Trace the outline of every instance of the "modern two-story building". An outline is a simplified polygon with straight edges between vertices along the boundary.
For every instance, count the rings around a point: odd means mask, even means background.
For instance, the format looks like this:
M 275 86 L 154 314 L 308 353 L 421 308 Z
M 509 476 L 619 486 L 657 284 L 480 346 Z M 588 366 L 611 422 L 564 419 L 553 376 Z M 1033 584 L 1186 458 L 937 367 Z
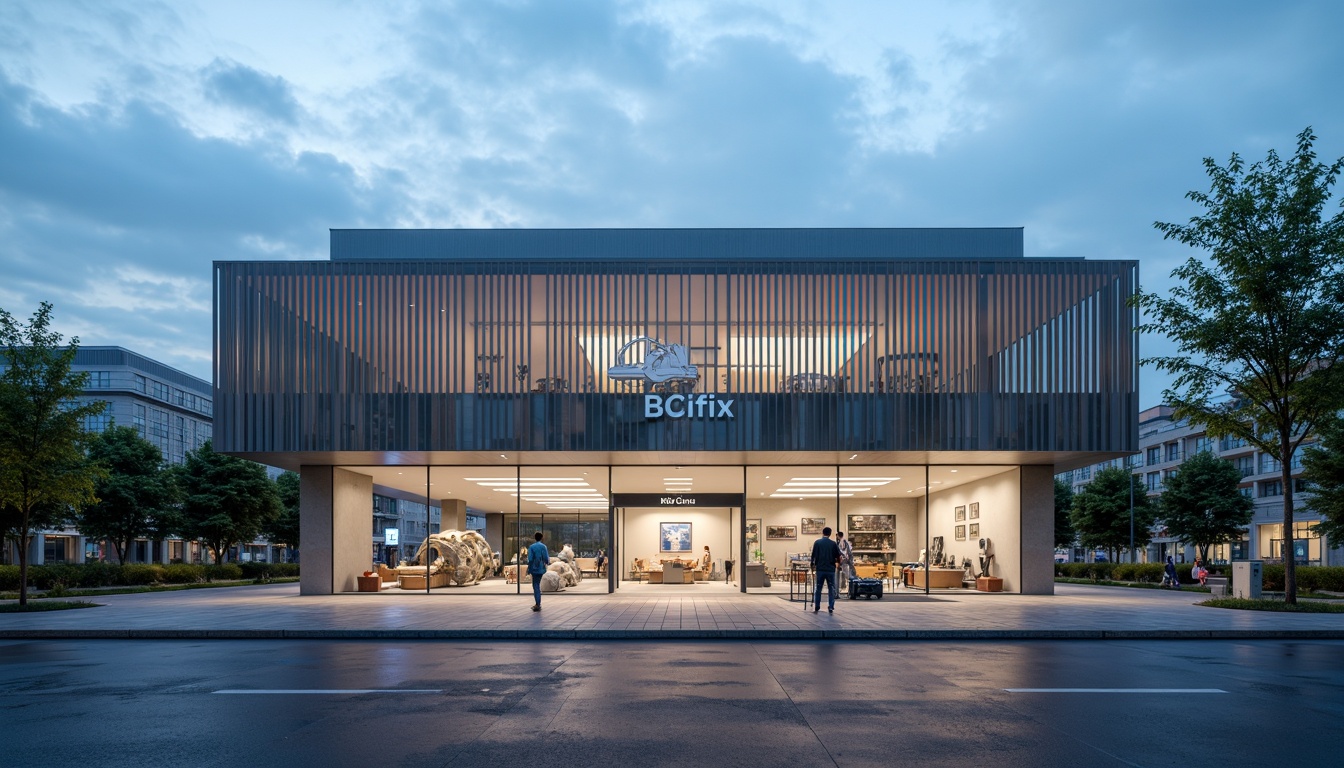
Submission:
M 848 533 L 859 563 L 888 576 L 921 562 L 923 588 L 940 581 L 929 569 L 991 574 L 1011 593 L 1051 593 L 1054 474 L 1131 454 L 1138 449 L 1136 315 L 1127 303 L 1137 285 L 1137 264 L 1130 261 L 1025 258 L 1021 229 L 334 230 L 329 261 L 215 263 L 215 440 L 217 449 L 302 473 L 303 593 L 350 592 L 373 563 L 368 546 L 374 495 L 410 499 L 440 509 L 442 530 L 466 529 L 468 514 L 484 520 L 484 536 L 505 563 L 541 529 L 552 549 L 568 544 L 582 555 L 602 550 L 614 566 L 586 589 L 645 589 L 644 571 L 663 560 L 712 558 L 715 575 L 737 566 L 734 580 L 702 588 L 746 592 L 763 589 L 751 568 L 778 575 L 828 526 Z

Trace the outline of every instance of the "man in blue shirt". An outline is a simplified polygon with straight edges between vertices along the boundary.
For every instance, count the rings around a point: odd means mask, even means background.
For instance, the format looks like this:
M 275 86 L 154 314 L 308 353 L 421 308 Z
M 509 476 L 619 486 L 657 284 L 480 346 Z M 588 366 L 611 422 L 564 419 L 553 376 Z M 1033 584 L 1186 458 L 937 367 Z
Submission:
M 837 593 L 836 570 L 841 558 L 840 548 L 830 537 L 833 530 L 829 527 L 823 527 L 823 536 L 815 541 L 811 553 L 811 560 L 815 575 L 814 602 L 814 613 L 819 611 L 821 602 L 821 590 L 823 581 L 828 582 L 828 611 L 833 614 Z
M 535 602 L 532 608 L 534 612 L 541 610 L 541 578 L 545 574 L 550 563 L 548 549 L 542 542 L 543 536 L 542 532 L 536 532 L 534 536 L 535 542 L 528 549 L 528 572 L 531 576 Z

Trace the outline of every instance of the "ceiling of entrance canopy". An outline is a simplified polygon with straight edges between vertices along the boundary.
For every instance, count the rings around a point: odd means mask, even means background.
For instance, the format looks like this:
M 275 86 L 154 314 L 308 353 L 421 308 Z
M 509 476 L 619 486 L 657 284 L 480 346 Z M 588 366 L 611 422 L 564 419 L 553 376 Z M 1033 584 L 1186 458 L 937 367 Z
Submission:
M 834 466 L 719 466 L 665 465 L 612 467 L 598 466 L 459 467 L 389 466 L 347 466 L 342 469 L 370 476 L 378 493 L 437 503 L 445 499 L 462 499 L 473 512 L 512 514 L 518 508 L 525 514 L 606 514 L 612 493 L 676 494 L 741 493 L 752 499 L 913 498 L 1014 469 L 1010 466 L 977 465 L 929 467 L 927 477 L 923 466 L 843 466 L 838 469 Z

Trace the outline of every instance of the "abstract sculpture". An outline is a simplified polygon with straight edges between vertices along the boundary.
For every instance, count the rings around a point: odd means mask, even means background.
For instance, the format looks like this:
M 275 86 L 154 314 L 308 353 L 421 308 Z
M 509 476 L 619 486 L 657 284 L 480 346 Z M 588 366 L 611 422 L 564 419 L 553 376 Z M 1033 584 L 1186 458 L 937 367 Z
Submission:
M 463 531 L 451 530 L 431 535 L 422 543 L 411 562 L 415 565 L 424 565 L 429 561 L 431 573 L 445 571 L 450 579 L 450 584 L 457 586 L 469 586 L 478 583 L 500 565 L 484 537 L 476 531 Z M 434 558 L 427 562 L 426 557 Z

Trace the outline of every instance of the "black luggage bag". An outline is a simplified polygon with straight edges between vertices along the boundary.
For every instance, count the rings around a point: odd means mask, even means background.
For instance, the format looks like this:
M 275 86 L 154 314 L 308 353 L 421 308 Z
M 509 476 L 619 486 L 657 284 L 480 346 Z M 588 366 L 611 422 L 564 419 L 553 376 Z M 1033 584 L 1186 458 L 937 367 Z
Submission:
M 883 595 L 883 580 L 874 578 L 850 578 L 848 585 L 848 596 L 851 600 L 856 599 L 860 596 L 871 598 L 881 599 Z

